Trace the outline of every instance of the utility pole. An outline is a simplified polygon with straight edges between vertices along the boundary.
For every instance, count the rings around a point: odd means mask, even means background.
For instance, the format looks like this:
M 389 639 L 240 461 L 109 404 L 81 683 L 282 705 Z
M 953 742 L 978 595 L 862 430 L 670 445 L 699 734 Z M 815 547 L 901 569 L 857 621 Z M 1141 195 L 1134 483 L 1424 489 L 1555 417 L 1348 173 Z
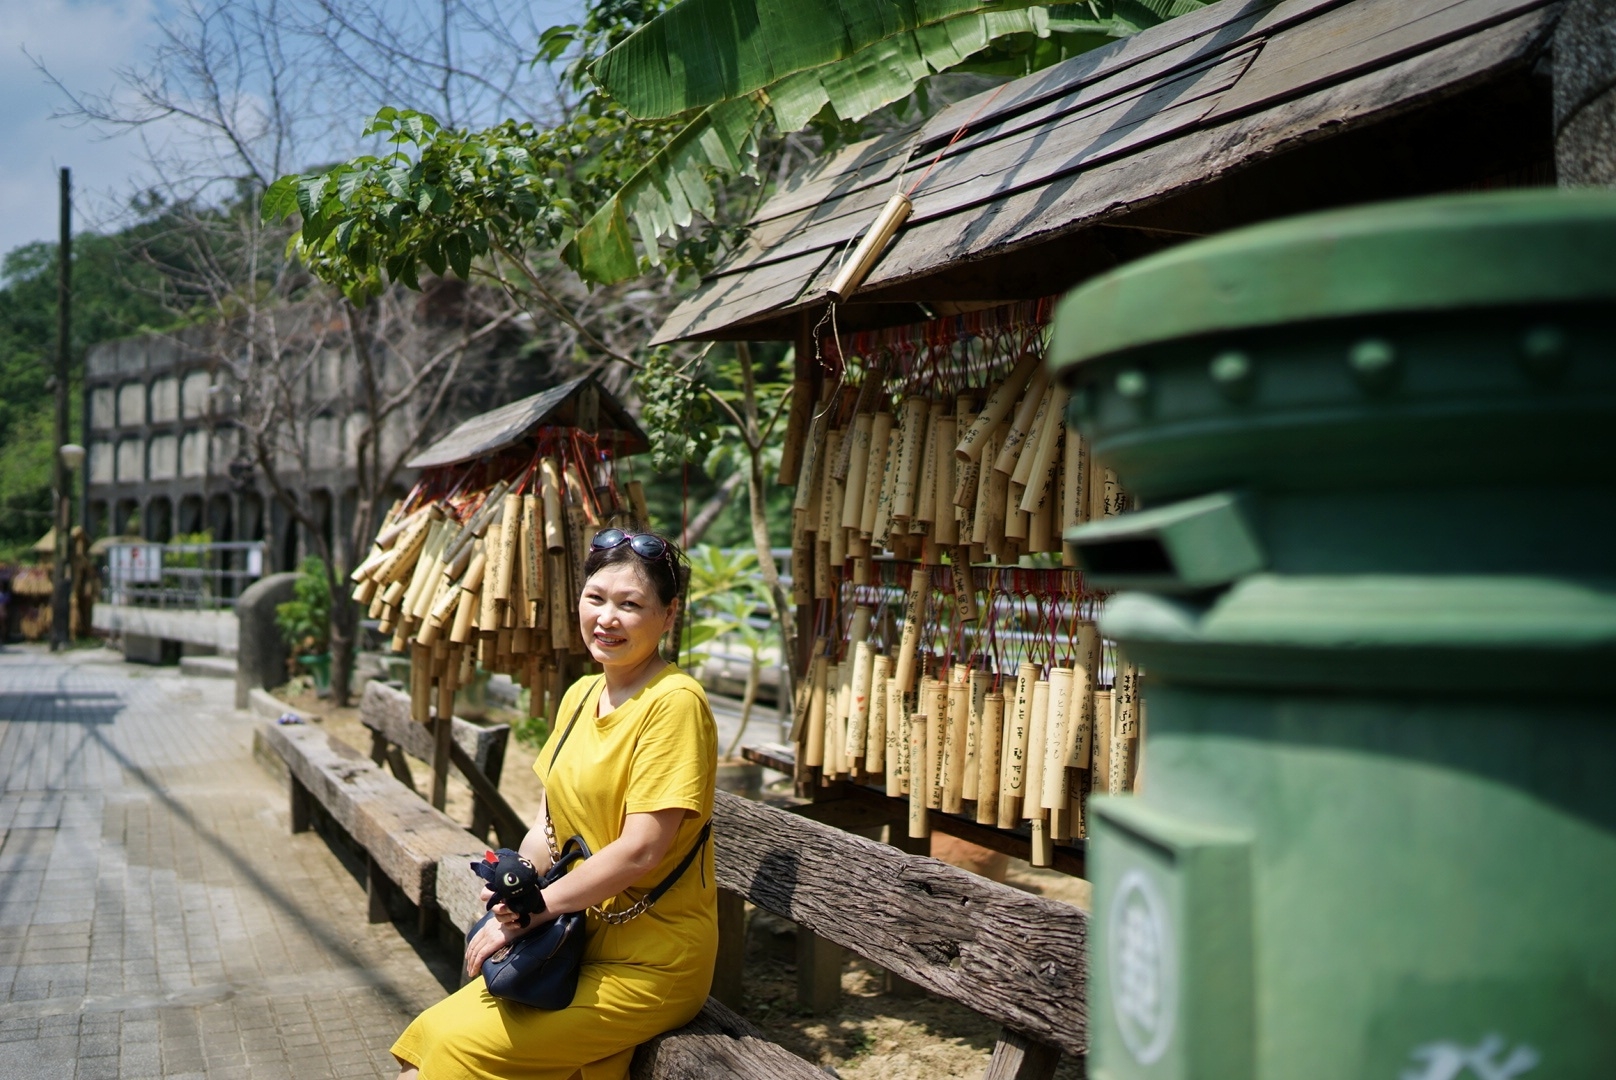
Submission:
M 58 335 L 54 383 L 55 399 L 55 452 L 53 456 L 55 471 L 55 531 L 51 647 L 54 652 L 69 644 L 71 614 L 70 545 L 72 474 L 62 449 L 69 443 L 69 367 L 71 311 L 71 171 L 64 166 L 60 171 L 60 222 L 58 312 Z

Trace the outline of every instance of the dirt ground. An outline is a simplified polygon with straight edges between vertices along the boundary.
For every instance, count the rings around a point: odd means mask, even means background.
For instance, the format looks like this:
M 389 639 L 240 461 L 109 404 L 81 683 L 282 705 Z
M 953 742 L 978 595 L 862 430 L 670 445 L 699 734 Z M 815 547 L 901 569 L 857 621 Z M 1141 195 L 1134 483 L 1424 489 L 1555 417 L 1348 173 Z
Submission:
M 983 1074 L 1000 1028 L 962 1005 L 925 994 L 885 992 L 885 973 L 862 959 L 850 955 L 843 972 L 841 1008 L 827 1015 L 811 1016 L 797 1002 L 794 928 L 790 923 L 749 907 L 743 1015 L 773 1040 L 844 1080 L 974 1080 Z M 357 708 L 338 709 L 294 684 L 275 693 L 299 710 L 313 714 L 328 733 L 369 754 L 370 732 L 359 723 Z M 1011 859 L 1005 876 L 1006 884 L 1089 910 L 1090 883 Z M 500 781 L 500 790 L 525 820 L 536 816 L 543 787 L 529 767 L 536 750 L 513 740 Z M 469 786 L 450 774 L 446 811 L 455 821 L 470 822 L 472 802 Z M 408 761 L 418 789 L 425 790 L 430 781 L 430 766 L 411 757 Z M 1064 1059 L 1056 1075 L 1059 1080 L 1078 1080 L 1083 1074 L 1080 1064 Z M 491 708 L 489 720 L 513 723 L 516 717 Z

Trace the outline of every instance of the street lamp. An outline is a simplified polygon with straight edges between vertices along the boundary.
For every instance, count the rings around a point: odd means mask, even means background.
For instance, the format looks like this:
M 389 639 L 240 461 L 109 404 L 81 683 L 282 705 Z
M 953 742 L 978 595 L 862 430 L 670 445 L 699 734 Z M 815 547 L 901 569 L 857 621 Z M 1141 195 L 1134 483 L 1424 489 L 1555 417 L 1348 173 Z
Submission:
M 58 447 L 57 454 L 59 462 L 56 502 L 51 643 L 54 651 L 70 643 L 72 589 L 70 562 L 71 500 L 74 475 L 82 465 L 86 455 L 85 447 L 77 444 L 65 443 Z

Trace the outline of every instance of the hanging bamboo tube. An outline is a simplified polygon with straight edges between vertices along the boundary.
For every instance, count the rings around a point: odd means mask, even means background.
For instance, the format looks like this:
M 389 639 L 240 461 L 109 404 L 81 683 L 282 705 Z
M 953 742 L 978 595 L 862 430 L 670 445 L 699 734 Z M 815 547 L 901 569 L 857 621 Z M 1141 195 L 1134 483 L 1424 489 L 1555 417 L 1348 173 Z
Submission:
M 914 687 L 916 655 L 930 584 L 930 571 L 925 565 L 919 565 L 913 569 L 904 611 L 904 622 L 901 633 L 898 659 L 894 678 L 901 692 L 910 693 Z
M 909 742 L 909 717 L 906 708 L 907 697 L 898 686 L 895 679 L 889 676 L 885 682 L 887 725 L 886 768 L 886 793 L 893 797 L 908 794 L 911 773 L 908 754 Z
M 948 685 L 942 678 L 927 678 L 922 680 L 920 698 L 923 710 L 927 714 L 925 775 L 926 803 L 929 809 L 941 809 L 944 783 L 944 744 L 948 727 Z
M 523 598 L 521 613 L 521 626 L 530 627 L 537 625 L 535 614 L 536 604 L 542 601 L 544 596 L 543 561 L 540 550 L 542 543 L 542 523 L 540 516 L 541 498 L 531 492 L 522 495 L 522 516 L 523 520 L 521 554 L 521 574 Z
M 845 742 L 845 758 L 850 768 L 858 760 L 867 758 L 867 746 L 872 699 L 873 665 L 874 657 L 867 640 L 859 640 L 853 648 L 849 717 Z M 866 759 L 865 771 L 872 771 Z
M 827 738 L 827 759 L 834 755 L 837 777 L 849 776 L 852 770 L 852 763 L 846 752 L 848 727 L 851 713 L 852 681 L 854 668 L 852 656 L 848 654 L 839 664 L 833 665 L 832 670 L 837 686 L 834 736 Z
M 1066 754 L 1067 725 L 1070 721 L 1073 702 L 1073 672 L 1072 668 L 1054 667 L 1049 674 L 1050 687 L 1046 731 L 1045 755 L 1041 801 L 1044 808 L 1051 811 L 1066 810 L 1070 799 L 1067 781 Z M 1064 835 L 1052 834 L 1054 839 L 1067 839 Z
M 803 741 L 803 758 L 805 766 L 812 768 L 822 767 L 824 759 L 824 734 L 827 705 L 828 659 L 821 651 L 826 644 L 823 638 L 815 643 L 815 654 L 810 666 L 809 681 L 809 701 Z
M 1066 766 L 1085 769 L 1089 768 L 1092 740 L 1094 736 L 1094 693 L 1097 688 L 1099 661 L 1099 640 L 1097 627 L 1092 622 L 1081 622 L 1078 627 L 1074 650 L 1073 679 L 1073 697 L 1075 713 L 1069 726 L 1064 750 Z
M 939 457 L 937 439 L 939 424 L 943 416 L 945 405 L 940 401 L 929 402 L 925 439 L 922 445 L 919 477 L 915 497 L 915 508 L 908 530 L 911 535 L 928 535 L 932 531 L 936 516 L 936 476 Z
M 395 544 L 390 558 L 373 576 L 380 586 L 386 587 L 403 579 L 414 570 L 420 554 L 433 527 L 442 518 L 442 508 L 436 504 L 431 504 L 425 511 Z
M 843 481 L 844 497 L 839 518 L 840 527 L 858 532 L 860 525 L 869 468 L 873 430 L 874 414 L 858 414 L 854 419 L 850 434 L 849 468 Z
M 930 835 L 927 807 L 927 784 L 914 775 L 915 767 L 926 758 L 926 734 L 930 725 L 928 717 L 923 712 L 917 712 L 909 717 L 908 727 L 909 797 L 908 835 L 913 839 L 923 839 Z
M 1027 515 L 1027 532 L 1026 551 L 1030 554 L 1055 550 L 1055 535 L 1053 525 L 1053 511 L 1047 501 L 1037 509 Z
M 822 435 L 828 424 L 827 417 L 822 414 L 811 423 L 802 461 L 796 476 L 796 487 L 793 500 L 793 510 L 797 513 L 809 514 L 812 521 L 808 531 L 813 531 L 817 524 L 817 514 L 810 514 L 813 498 L 819 487 L 819 471 L 821 467 L 821 449 Z
M 978 774 L 976 823 L 995 827 L 1001 815 L 1001 751 L 1003 744 L 1006 697 L 1002 692 L 992 692 L 985 695 L 982 718 L 981 731 L 978 742 Z
M 887 435 L 887 450 L 884 462 L 884 473 L 871 532 L 872 545 L 888 550 L 893 519 L 892 515 L 893 497 L 897 480 L 902 434 L 897 428 L 893 428 Z
M 431 565 L 442 547 L 444 534 L 449 526 L 444 520 L 437 520 L 432 523 L 418 557 L 413 566 L 401 599 L 398 605 L 402 617 L 411 618 L 420 592 L 429 580 L 433 580 L 431 573 Z
M 962 435 L 956 449 L 958 456 L 974 462 L 981 461 L 986 457 L 985 442 L 988 435 L 1010 412 L 1019 400 L 1028 382 L 1042 367 L 1041 357 L 1034 351 L 1029 351 L 1018 362 L 1008 377 L 991 392 L 978 417 Z
M 888 766 L 888 713 L 889 699 L 888 690 L 890 659 L 883 654 L 877 653 L 872 656 L 869 692 L 869 713 L 866 742 L 864 753 L 866 771 L 871 774 L 886 774 Z
M 944 736 L 943 792 L 940 807 L 947 813 L 957 814 L 963 811 L 963 792 L 970 711 L 970 695 L 969 670 L 964 664 L 954 665 L 948 685 L 948 724 Z
M 563 508 L 563 483 L 558 465 L 553 458 L 547 457 L 540 460 L 540 494 L 543 502 L 544 534 L 545 551 L 550 554 L 560 554 L 566 549 L 565 520 Z
M 1026 490 L 1021 506 L 1025 511 L 1034 512 L 1048 503 L 1057 461 L 1056 457 L 1064 427 L 1063 418 L 1069 391 L 1062 387 L 1053 387 L 1049 392 L 1050 405 L 1036 445 L 1031 453 Z
M 470 640 L 471 626 L 480 600 L 482 579 L 486 565 L 486 557 L 482 541 L 477 541 L 472 560 L 458 590 L 458 598 L 454 621 L 451 628 L 450 641 L 456 644 L 465 644 Z
M 1068 430 L 1064 440 L 1061 475 L 1061 497 L 1059 527 L 1062 540 L 1063 565 L 1076 566 L 1075 551 L 1064 542 L 1067 532 L 1081 523 L 1084 515 L 1084 487 L 1087 452 L 1082 438 L 1076 430 Z
M 1094 736 L 1090 772 L 1091 790 L 1098 793 L 1107 793 L 1108 774 L 1110 768 L 1112 725 L 1112 690 L 1097 690 L 1094 695 Z
M 414 721 L 425 724 L 430 721 L 430 705 L 431 683 L 430 649 L 417 645 L 410 645 L 411 715 Z
M 884 411 L 872 416 L 864 484 L 856 527 L 863 538 L 870 539 L 874 536 L 875 524 L 885 483 L 887 460 L 893 421 L 892 414 Z
M 979 785 L 979 759 L 984 719 L 985 700 L 992 680 L 991 674 L 984 670 L 969 670 L 968 675 L 969 690 L 968 697 L 968 713 L 964 759 L 964 774 L 961 786 L 962 797 L 967 801 L 977 801 Z
M 1047 373 L 1040 367 L 1029 383 L 1026 393 L 1018 405 L 1013 419 L 993 464 L 993 469 L 1008 476 L 1013 474 L 1022 446 L 1025 441 L 1034 418 L 1043 402 L 1048 382 Z
M 1014 468 L 1011 473 L 1012 482 L 1026 487 L 1030 484 L 1033 467 L 1038 451 L 1038 446 L 1048 432 L 1055 429 L 1050 423 L 1051 409 L 1056 388 L 1051 387 L 1046 389 L 1038 405 L 1024 440 L 1017 452 Z
M 974 545 L 985 545 L 989 539 L 992 514 L 991 504 L 994 485 L 993 477 L 1000 475 L 989 467 L 979 467 L 975 500 L 975 505 L 972 516 L 972 530 L 968 540 Z M 985 445 L 989 449 L 996 449 L 1001 434 L 996 428 L 989 436 Z M 1001 519 L 999 528 L 1003 528 Z M 999 514 L 1002 520 L 1002 509 Z
M 563 554 L 547 554 L 548 564 L 546 578 L 548 585 L 546 591 L 551 647 L 558 649 L 564 648 L 572 635 L 577 632 L 576 611 L 577 596 L 571 592 L 570 574 L 567 557 Z
M 999 828 L 1013 828 L 1021 818 L 1020 810 L 1025 791 L 1026 765 L 1029 749 L 1031 712 L 1033 685 L 1037 677 L 1037 666 L 1029 662 L 1022 662 L 1019 668 L 1013 696 L 1007 703 L 1009 714 L 1007 718 L 1005 741 L 1001 756 Z
M 921 459 L 925 446 L 929 413 L 928 402 L 923 398 L 917 396 L 906 399 L 903 403 L 902 435 L 899 453 L 899 463 L 895 481 L 891 515 L 895 522 L 903 522 L 905 527 L 915 513 L 918 479 L 923 463 Z
M 1033 683 L 1028 728 L 1028 748 L 1025 773 L 1022 811 L 1023 817 L 1029 820 L 1040 820 L 1048 815 L 1042 804 L 1043 774 L 1048 733 L 1047 722 L 1048 716 L 1049 682 L 1041 677 Z
M 522 504 L 521 495 L 510 494 L 505 497 L 501 519 L 503 523 L 500 539 L 500 554 L 496 565 L 497 571 L 493 584 L 495 600 L 509 603 L 511 592 L 511 585 L 517 570 L 517 553 L 521 536 Z
M 841 505 L 835 495 L 837 482 L 828 467 L 820 470 L 820 491 L 817 501 L 819 513 L 815 528 L 819 542 L 830 542 L 832 530 L 838 528 Z M 840 428 L 828 432 L 825 453 L 828 462 L 840 447 L 846 433 Z
M 931 507 L 933 514 L 930 536 L 933 542 L 940 545 L 953 545 L 959 540 L 958 522 L 952 497 L 955 484 L 955 458 L 948 448 L 953 444 L 957 421 L 954 416 L 939 412 L 934 421 L 936 432 L 933 449 L 934 490 Z

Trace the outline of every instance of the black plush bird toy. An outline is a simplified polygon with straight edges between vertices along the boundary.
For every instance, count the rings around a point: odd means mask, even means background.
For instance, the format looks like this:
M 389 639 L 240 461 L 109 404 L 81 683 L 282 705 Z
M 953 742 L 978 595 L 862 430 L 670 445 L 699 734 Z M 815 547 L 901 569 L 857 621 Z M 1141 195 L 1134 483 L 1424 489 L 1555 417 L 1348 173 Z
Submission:
M 524 928 L 530 923 L 530 915 L 545 911 L 545 904 L 541 891 L 541 877 L 534 864 L 512 849 L 502 848 L 497 851 L 487 851 L 483 860 L 469 864 L 472 868 L 487 884 L 493 894 L 486 906 L 490 910 L 501 901 L 513 912 L 520 916 L 518 924 Z

